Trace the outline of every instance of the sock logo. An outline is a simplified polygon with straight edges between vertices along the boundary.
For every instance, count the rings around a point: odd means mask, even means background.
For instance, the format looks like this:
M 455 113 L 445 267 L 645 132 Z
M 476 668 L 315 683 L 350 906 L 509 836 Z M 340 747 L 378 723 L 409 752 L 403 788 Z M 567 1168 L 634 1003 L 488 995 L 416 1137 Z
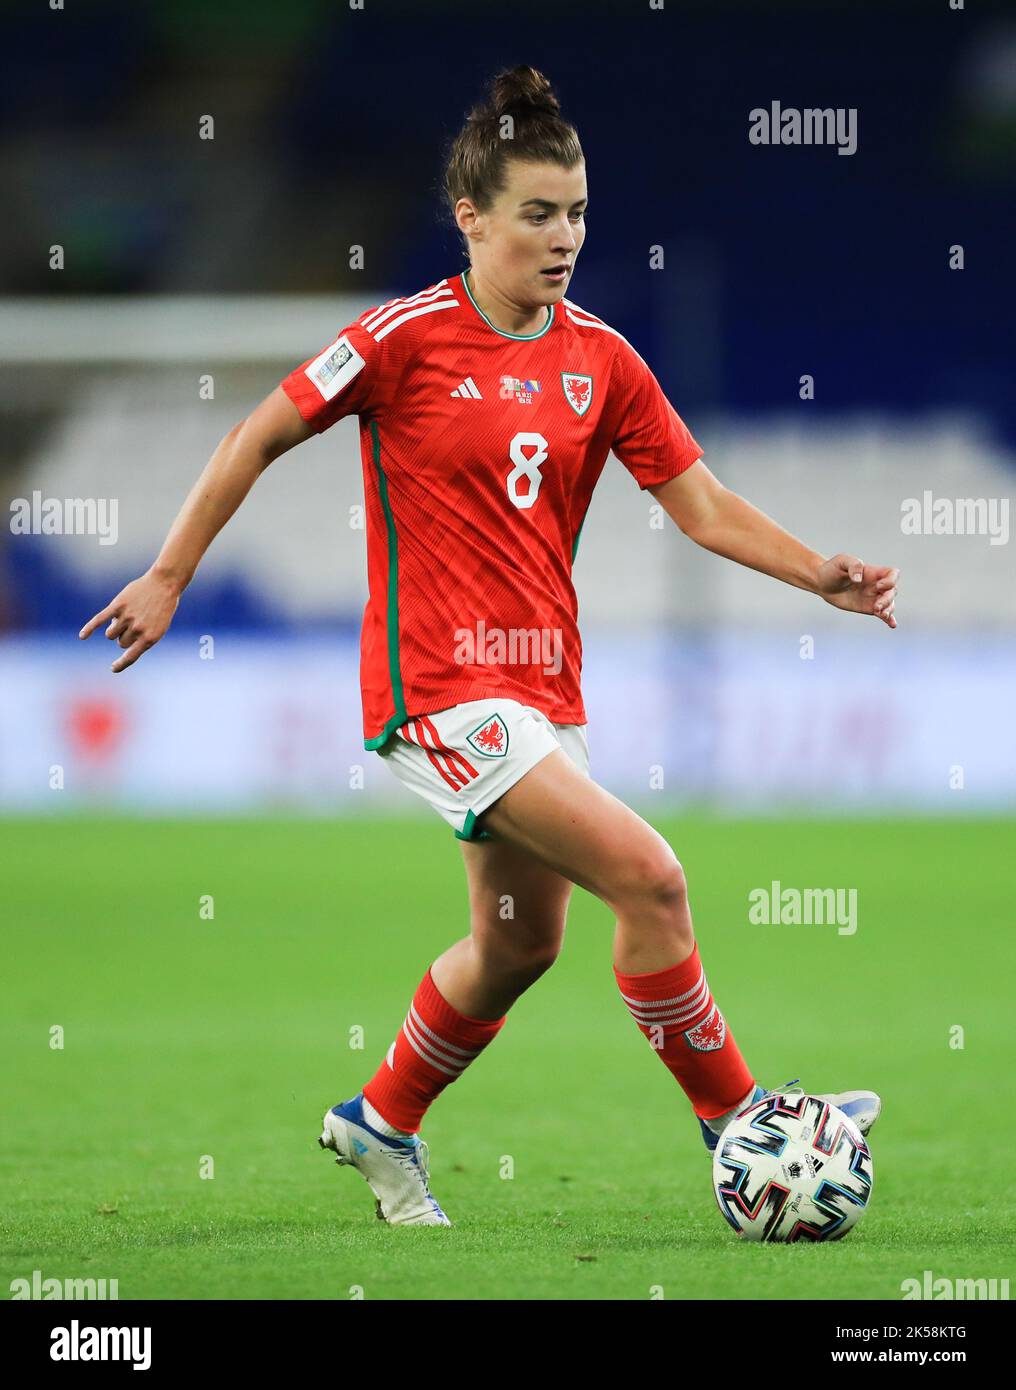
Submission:
M 684 1032 L 683 1036 L 687 1044 L 696 1051 L 706 1052 L 722 1048 L 726 1037 L 726 1025 L 723 1016 L 714 1004 L 708 1016 L 693 1028 Z

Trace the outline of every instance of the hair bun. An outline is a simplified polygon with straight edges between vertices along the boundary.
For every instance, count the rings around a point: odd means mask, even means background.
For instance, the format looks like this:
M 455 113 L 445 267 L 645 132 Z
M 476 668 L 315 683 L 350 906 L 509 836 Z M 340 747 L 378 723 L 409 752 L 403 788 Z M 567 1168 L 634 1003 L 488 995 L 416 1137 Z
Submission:
M 528 65 L 521 65 L 499 73 L 492 81 L 490 91 L 490 106 L 496 116 L 525 114 L 559 116 L 561 108 L 548 79 L 539 71 Z
M 570 172 L 585 162 L 576 128 L 562 118 L 560 104 L 545 74 L 527 65 L 501 69 L 488 79 L 480 98 L 466 116 L 464 124 L 447 148 L 441 185 L 448 222 L 459 232 L 466 257 L 470 261 L 470 235 L 458 225 L 458 205 L 466 198 L 478 214 L 489 213 L 510 184 L 510 163 L 550 164 Z M 511 117 L 511 130 L 507 130 L 505 117 Z

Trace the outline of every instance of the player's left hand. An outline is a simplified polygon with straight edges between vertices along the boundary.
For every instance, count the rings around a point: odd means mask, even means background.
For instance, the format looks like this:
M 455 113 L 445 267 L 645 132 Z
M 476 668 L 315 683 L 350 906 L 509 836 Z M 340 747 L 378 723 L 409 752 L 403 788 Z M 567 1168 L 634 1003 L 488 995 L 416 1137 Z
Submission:
M 894 630 L 897 625 L 893 610 L 897 593 L 899 570 L 893 567 L 864 565 L 857 557 L 844 554 L 838 554 L 823 562 L 817 573 L 817 591 L 828 603 L 845 610 L 878 617 Z

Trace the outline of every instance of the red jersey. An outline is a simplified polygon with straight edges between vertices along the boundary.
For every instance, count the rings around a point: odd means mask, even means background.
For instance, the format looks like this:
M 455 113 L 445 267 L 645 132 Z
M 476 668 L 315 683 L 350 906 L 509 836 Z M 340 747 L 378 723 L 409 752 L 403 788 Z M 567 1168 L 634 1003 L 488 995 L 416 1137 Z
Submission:
M 365 749 L 377 748 L 409 718 L 485 697 L 511 698 L 538 709 L 553 723 L 586 723 L 580 687 L 581 650 L 572 567 L 587 507 L 610 450 L 644 489 L 681 474 L 702 452 L 641 357 L 619 332 L 566 298 L 548 308 L 546 325 L 532 334 L 514 335 L 495 328 L 474 302 L 461 274 L 414 294 L 376 306 L 345 327 L 334 341 L 287 376 L 280 385 L 317 433 L 349 414 L 359 416 L 365 495 L 369 597 L 360 640 Z

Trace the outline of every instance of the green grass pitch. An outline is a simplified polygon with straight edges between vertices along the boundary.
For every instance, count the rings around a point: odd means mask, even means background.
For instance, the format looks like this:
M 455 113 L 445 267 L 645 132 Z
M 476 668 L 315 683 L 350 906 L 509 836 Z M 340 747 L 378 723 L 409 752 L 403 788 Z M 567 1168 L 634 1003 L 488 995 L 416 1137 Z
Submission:
M 375 1219 L 369 1188 L 316 1145 L 322 1111 L 357 1091 L 383 1057 L 424 969 L 467 928 L 464 876 L 457 841 L 434 820 L 3 820 L 3 1298 L 16 1277 L 118 1279 L 120 1298 L 399 1299 L 897 1298 L 907 1277 L 1002 1278 L 1014 1276 L 1010 1156 L 1016 1147 L 1012 1094 L 1013 904 L 1005 879 L 1016 831 L 1013 820 L 727 820 L 700 815 L 658 821 L 689 873 L 696 930 L 711 986 L 757 1078 L 772 1086 L 798 1076 L 809 1089 L 877 1088 L 885 1109 L 872 1137 L 876 1186 L 868 1212 L 846 1241 L 809 1248 L 741 1244 L 723 1223 L 711 1195 L 707 1157 L 687 1101 L 620 1003 L 611 972 L 612 915 L 577 889 L 562 958 L 516 1005 L 496 1043 L 437 1102 L 425 1121 L 434 1191 L 454 1222 L 453 1228 L 390 1229 Z M 749 926 L 746 895 L 775 878 L 787 886 L 857 888 L 858 931 L 841 937 L 834 926 Z M 214 897 L 214 920 L 200 916 L 202 895 Z M 354 1028 L 364 1029 L 363 1051 L 348 1045 Z M 50 1047 L 52 1027 L 64 1029 L 63 1049 Z M 214 1178 L 201 1178 L 203 1156 L 214 1159 Z M 949 1046 L 954 1026 L 964 1029 L 963 1048 Z

